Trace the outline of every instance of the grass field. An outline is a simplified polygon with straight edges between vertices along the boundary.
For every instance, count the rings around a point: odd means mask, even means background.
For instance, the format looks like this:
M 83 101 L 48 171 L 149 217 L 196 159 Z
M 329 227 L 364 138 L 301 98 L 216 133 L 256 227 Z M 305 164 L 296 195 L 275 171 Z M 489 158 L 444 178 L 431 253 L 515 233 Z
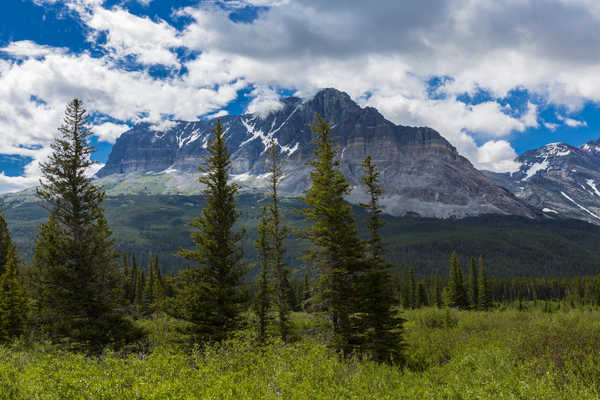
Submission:
M 579 310 L 554 313 L 506 311 L 484 312 L 465 312 L 425 309 L 404 312 L 407 343 L 407 364 L 404 368 L 382 365 L 359 359 L 341 360 L 322 343 L 325 323 L 313 315 L 298 313 L 293 316 L 296 333 L 309 338 L 287 345 L 275 342 L 260 349 L 252 341 L 250 328 L 238 338 L 222 345 L 202 348 L 190 346 L 177 330 L 178 322 L 165 317 L 137 322 L 149 331 L 148 339 L 123 353 L 106 352 L 101 357 L 90 357 L 61 351 L 49 345 L 29 344 L 24 340 L 0 348 L 0 399 L 394 399 L 600 399 L 600 312 Z

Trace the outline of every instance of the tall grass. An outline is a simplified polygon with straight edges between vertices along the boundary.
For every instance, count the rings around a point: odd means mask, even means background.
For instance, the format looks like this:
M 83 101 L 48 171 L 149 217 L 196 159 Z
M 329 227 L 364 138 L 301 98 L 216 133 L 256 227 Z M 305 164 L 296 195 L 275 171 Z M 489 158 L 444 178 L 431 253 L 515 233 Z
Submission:
M 150 341 L 139 350 L 126 355 L 107 352 L 96 359 L 60 351 L 50 346 L 18 343 L 0 348 L 0 399 L 352 399 L 600 399 L 600 313 L 579 311 L 549 314 L 537 312 L 463 312 L 427 309 L 405 312 L 408 362 L 404 369 L 357 359 L 342 360 L 317 339 L 308 338 L 286 346 L 276 341 L 259 349 L 247 335 L 218 346 L 188 347 L 184 337 L 179 337 L 172 320 L 161 318 L 141 322 L 150 332 Z M 300 313 L 295 316 L 297 329 L 305 332 L 324 324 Z

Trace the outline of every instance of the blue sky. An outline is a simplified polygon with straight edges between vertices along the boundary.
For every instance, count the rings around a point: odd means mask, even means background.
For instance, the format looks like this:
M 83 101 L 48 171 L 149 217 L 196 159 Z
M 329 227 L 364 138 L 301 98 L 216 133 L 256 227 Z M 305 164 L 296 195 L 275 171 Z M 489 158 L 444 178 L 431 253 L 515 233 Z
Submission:
M 85 100 L 94 125 L 97 162 L 104 163 L 116 138 L 136 122 L 149 122 L 159 127 L 171 118 L 187 120 L 276 109 L 284 96 L 310 97 L 321 87 L 335 87 L 346 92 L 361 105 L 377 107 L 386 118 L 398 124 L 434 127 L 477 167 L 504 172 L 516 169 L 515 155 L 550 142 L 563 141 L 576 146 L 600 138 L 600 6 L 591 0 L 535 0 L 484 2 L 428 0 L 417 2 L 379 0 L 375 8 L 367 2 L 349 2 L 345 0 L 238 0 L 233 1 L 177 0 L 3 0 L 0 11 L 0 193 L 35 185 L 39 178 L 38 163 L 46 158 L 66 103 L 75 96 Z

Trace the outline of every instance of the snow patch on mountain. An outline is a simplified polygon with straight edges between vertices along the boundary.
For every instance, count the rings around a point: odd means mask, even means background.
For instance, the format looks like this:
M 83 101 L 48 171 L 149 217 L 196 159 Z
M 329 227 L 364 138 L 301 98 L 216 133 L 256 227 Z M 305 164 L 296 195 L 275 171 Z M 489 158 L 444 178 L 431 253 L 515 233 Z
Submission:
M 596 195 L 600 197 L 600 191 L 598 190 L 596 185 L 593 179 L 590 179 L 586 180 L 586 182 L 593 190 Z
M 579 208 L 591 215 L 591 216 L 596 218 L 600 220 L 600 216 L 597 215 L 588 209 L 578 203 L 566 194 L 565 193 L 561 191 L 561 195 L 574 204 Z
M 541 162 L 537 162 L 530 166 L 526 173 L 526 176 L 521 180 L 527 180 L 533 176 L 539 171 L 545 170 L 548 168 L 549 164 L 546 158 L 545 160 Z

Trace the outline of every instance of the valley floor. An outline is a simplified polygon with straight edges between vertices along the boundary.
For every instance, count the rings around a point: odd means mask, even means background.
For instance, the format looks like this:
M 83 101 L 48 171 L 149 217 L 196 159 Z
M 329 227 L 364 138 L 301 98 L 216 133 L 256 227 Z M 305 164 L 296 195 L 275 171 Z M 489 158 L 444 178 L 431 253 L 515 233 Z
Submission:
M 355 359 L 341 360 L 329 351 L 319 340 L 322 322 L 312 315 L 300 313 L 293 315 L 296 334 L 312 333 L 311 339 L 285 345 L 275 342 L 259 350 L 251 339 L 249 331 L 221 347 L 190 348 L 185 345 L 185 339 L 176 333 L 177 322 L 164 317 L 139 321 L 150 333 L 147 342 L 129 350 L 127 355 L 109 352 L 94 358 L 57 350 L 48 345 L 19 342 L 0 348 L 0 399 L 328 399 L 600 399 L 600 312 L 581 309 L 551 313 L 511 310 L 487 312 L 465 312 L 424 309 L 405 312 L 408 362 L 404 369 Z

